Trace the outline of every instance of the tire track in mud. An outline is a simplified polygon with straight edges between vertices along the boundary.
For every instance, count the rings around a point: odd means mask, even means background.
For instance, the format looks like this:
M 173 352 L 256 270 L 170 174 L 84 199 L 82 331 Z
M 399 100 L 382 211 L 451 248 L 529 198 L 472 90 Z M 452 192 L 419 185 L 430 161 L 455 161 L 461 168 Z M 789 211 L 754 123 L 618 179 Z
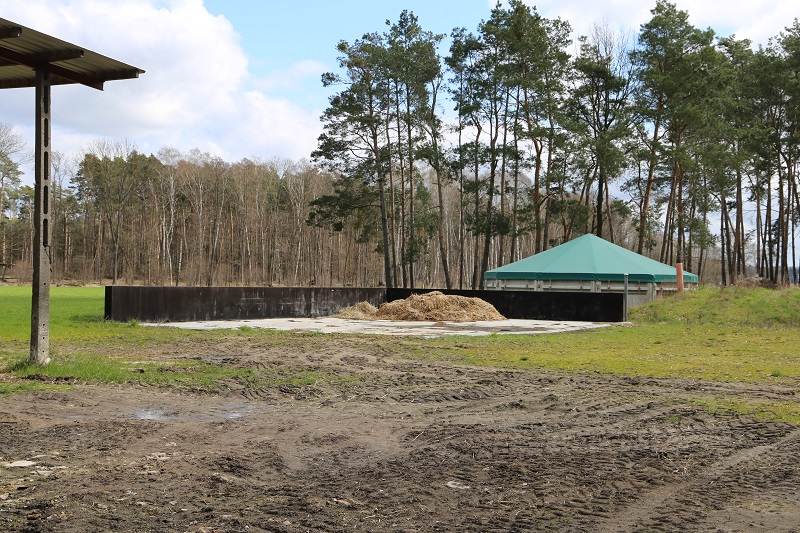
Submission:
M 683 493 L 689 482 L 680 482 L 688 470 L 724 464 L 719 457 L 733 450 L 740 461 L 747 460 L 747 449 L 756 454 L 773 446 L 776 439 L 781 439 L 786 427 L 739 420 L 736 416 L 717 417 L 707 414 L 700 408 L 686 405 L 681 395 L 642 400 L 642 390 L 633 391 L 624 383 L 606 383 L 614 394 L 598 397 L 597 390 L 577 391 L 564 380 L 555 380 L 561 387 L 557 395 L 537 387 L 542 382 L 552 384 L 554 380 L 544 378 L 533 384 L 524 378 L 521 383 L 490 383 L 470 389 L 464 387 L 394 396 L 395 400 L 435 404 L 449 412 L 471 402 L 486 412 L 485 399 L 495 400 L 494 410 L 522 411 L 535 417 L 537 421 L 520 423 L 512 427 L 486 429 L 479 425 L 457 430 L 438 431 L 435 424 L 406 438 L 429 446 L 428 452 L 437 455 L 447 448 L 439 462 L 454 465 L 453 454 L 482 462 L 483 468 L 502 473 L 498 476 L 507 482 L 516 477 L 524 479 L 503 465 L 519 465 L 519 455 L 532 464 L 547 464 L 544 482 L 524 482 L 525 491 L 539 495 L 534 499 L 515 498 L 520 507 L 513 512 L 513 519 L 497 515 L 482 525 L 512 529 L 603 530 L 603 524 L 614 524 L 620 508 L 625 509 L 644 492 L 669 494 L 674 485 Z M 689 514 L 668 509 L 646 525 L 650 530 L 677 530 L 706 516 L 701 509 L 695 508 Z M 429 477 L 437 472 L 430 460 L 422 462 Z M 513 500 L 501 495 L 493 504 L 502 507 Z M 655 383 L 655 392 L 668 392 L 669 384 Z M 478 509 L 486 506 L 479 499 L 466 508 Z M 512 432 L 527 433 L 528 439 L 516 439 Z M 498 447 L 498 441 L 505 441 L 509 454 Z M 448 524 L 457 527 L 470 525 L 469 521 Z M 702 490 L 693 500 L 704 502 Z M 730 489 L 721 501 L 737 492 Z
M 773 442 L 744 448 L 708 465 L 685 482 L 671 483 L 640 493 L 632 502 L 609 518 L 596 524 L 598 528 L 607 531 L 673 531 L 702 523 L 708 515 L 709 509 L 723 509 L 734 500 L 746 497 L 762 498 L 764 493 L 780 492 L 782 488 L 797 496 L 798 473 L 793 465 L 800 454 L 800 429 L 796 429 Z

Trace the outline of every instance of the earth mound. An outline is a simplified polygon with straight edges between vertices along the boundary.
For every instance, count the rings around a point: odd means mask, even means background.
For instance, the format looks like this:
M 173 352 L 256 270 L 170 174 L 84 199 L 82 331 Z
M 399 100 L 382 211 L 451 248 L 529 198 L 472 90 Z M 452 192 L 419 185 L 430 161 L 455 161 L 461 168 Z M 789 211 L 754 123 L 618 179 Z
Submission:
M 366 301 L 345 309 L 333 316 L 341 318 L 368 320 L 423 321 L 467 322 L 476 321 L 499 320 L 506 319 L 492 305 L 478 298 L 453 295 L 445 295 L 437 290 L 426 294 L 415 294 L 406 299 L 385 303 L 377 309 Z

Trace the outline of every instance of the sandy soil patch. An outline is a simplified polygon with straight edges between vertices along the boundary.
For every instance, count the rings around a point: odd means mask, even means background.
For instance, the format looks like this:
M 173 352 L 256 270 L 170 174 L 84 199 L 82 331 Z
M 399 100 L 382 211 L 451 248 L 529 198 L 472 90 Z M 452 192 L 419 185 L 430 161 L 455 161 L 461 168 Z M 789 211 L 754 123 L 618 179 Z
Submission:
M 224 329 L 236 329 L 244 327 L 270 329 L 289 331 L 293 330 L 326 333 L 352 333 L 397 336 L 413 336 L 431 338 L 449 335 L 481 336 L 495 334 L 528 334 L 559 333 L 607 327 L 608 323 L 511 319 L 487 321 L 461 322 L 409 321 L 350 319 L 331 317 L 319 317 L 317 318 L 286 318 L 181 322 L 141 324 L 151 326 L 172 327 L 201 330 Z

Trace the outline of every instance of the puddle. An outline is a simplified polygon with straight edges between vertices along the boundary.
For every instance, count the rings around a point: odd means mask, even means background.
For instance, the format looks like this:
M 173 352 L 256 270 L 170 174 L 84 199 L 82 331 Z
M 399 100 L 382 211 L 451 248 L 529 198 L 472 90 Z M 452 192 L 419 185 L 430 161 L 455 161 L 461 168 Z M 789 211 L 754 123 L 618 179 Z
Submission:
M 193 409 L 185 412 L 155 408 L 142 409 L 135 411 L 131 417 L 136 420 L 159 421 L 202 422 L 213 421 L 221 419 L 235 420 L 243 418 L 254 412 L 259 407 L 253 404 L 242 404 L 229 406 L 213 407 L 203 410 L 197 410 Z
M 223 418 L 228 419 L 236 419 L 241 418 L 249 414 L 256 409 L 256 406 L 251 404 L 247 404 L 239 406 L 234 406 L 230 408 L 223 413 Z
M 140 420 L 165 421 L 170 419 L 166 412 L 160 409 L 143 409 L 135 412 L 133 418 Z

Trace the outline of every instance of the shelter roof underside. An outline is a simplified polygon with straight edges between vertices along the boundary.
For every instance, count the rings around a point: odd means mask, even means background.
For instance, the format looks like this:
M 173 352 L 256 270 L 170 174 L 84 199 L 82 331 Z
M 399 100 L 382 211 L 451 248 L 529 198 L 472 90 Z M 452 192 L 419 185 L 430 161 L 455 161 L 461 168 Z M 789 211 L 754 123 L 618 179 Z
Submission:
M 36 70 L 50 72 L 50 85 L 74 84 L 78 83 L 102 90 L 105 81 L 135 78 L 145 72 L 138 68 L 4 19 L 0 18 L 0 88 L 35 87 Z

